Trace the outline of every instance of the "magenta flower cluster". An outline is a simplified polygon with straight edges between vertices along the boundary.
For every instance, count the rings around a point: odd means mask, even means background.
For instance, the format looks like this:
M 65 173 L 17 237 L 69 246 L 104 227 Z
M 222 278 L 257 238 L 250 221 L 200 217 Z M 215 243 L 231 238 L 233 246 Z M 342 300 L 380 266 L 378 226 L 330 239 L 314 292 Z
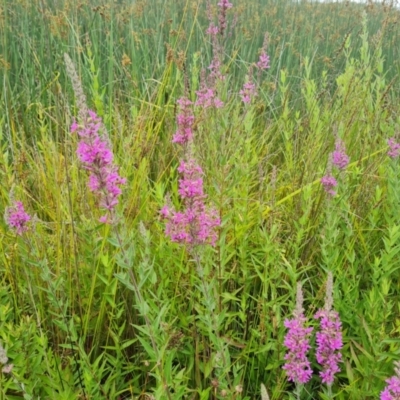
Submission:
M 233 7 L 233 4 L 228 1 L 230 0 L 222 0 L 217 4 L 220 8 L 224 9 L 228 9 Z
M 118 168 L 113 162 L 113 155 L 109 141 L 105 134 L 101 135 L 101 130 L 104 129 L 101 118 L 93 111 L 89 110 L 86 121 L 81 121 L 81 125 L 75 122 L 71 125 L 71 133 L 77 132 L 81 140 L 78 145 L 77 152 L 78 157 L 86 169 L 90 172 L 88 185 L 90 190 L 99 197 L 99 206 L 107 213 L 100 218 L 100 222 L 109 223 L 113 223 L 113 214 L 115 207 L 118 203 L 118 198 L 122 192 L 120 187 L 126 183 L 126 179 L 121 177 L 118 172 Z
M 177 102 L 180 107 L 180 111 L 177 117 L 177 129 L 173 137 L 172 143 L 176 143 L 183 144 L 188 143 L 192 139 L 193 133 L 194 116 L 191 109 L 192 103 L 188 98 L 182 97 Z
M 392 137 L 388 139 L 388 142 L 387 142 L 390 148 L 390 149 L 387 154 L 388 154 L 389 157 L 393 158 L 397 158 L 400 154 L 400 143 L 396 142 L 395 138 L 393 137 Z
M 180 112 L 177 117 L 177 129 L 172 142 L 182 144 L 186 158 L 182 160 L 178 168 L 180 175 L 178 192 L 183 202 L 183 211 L 179 212 L 174 209 L 170 204 L 165 205 L 161 210 L 161 216 L 167 221 L 165 233 L 170 237 L 172 241 L 185 244 L 192 246 L 200 245 L 208 243 L 214 246 L 217 239 L 217 234 L 216 229 L 220 224 L 220 220 L 215 210 L 206 208 L 204 201 L 206 197 L 203 187 L 203 171 L 194 158 L 190 153 L 188 146 L 192 140 L 193 136 L 193 130 L 194 116 L 189 108 L 193 103 L 184 97 L 178 100 L 178 104 L 180 107 Z
M 15 201 L 11 206 L 6 208 L 5 213 L 5 218 L 6 224 L 20 236 L 29 229 L 28 224 L 32 217 L 25 211 L 23 204 L 19 201 Z
M 219 31 L 219 30 L 218 26 L 217 26 L 211 22 L 209 26 L 206 31 L 206 34 L 213 36 L 217 35 Z
M 313 329 L 312 327 L 305 327 L 306 318 L 304 317 L 303 313 L 297 315 L 291 320 L 285 320 L 284 325 L 288 330 L 284 340 L 284 346 L 287 347 L 288 351 L 284 358 L 286 362 L 283 368 L 286 372 L 289 380 L 297 384 L 305 384 L 310 380 L 312 373 L 310 362 L 307 358 L 307 354 L 311 346 L 309 343 L 310 336 Z
M 380 396 L 380 400 L 399 400 L 400 398 L 400 362 L 396 362 L 395 365 L 395 371 L 396 375 L 386 380 L 387 385 L 385 389 L 381 392 Z
M 339 139 L 337 139 L 335 145 L 335 149 L 332 153 L 332 164 L 340 170 L 344 170 L 347 166 L 349 163 L 349 158 L 345 151 L 345 149 L 343 141 Z
M 248 104 L 250 104 L 253 99 L 257 94 L 256 86 L 253 81 L 248 80 L 250 81 L 245 82 L 242 89 L 239 93 L 241 97 L 243 103 Z
M 213 60 L 208 68 L 210 72 L 206 77 L 206 72 L 203 70 L 201 75 L 200 88 L 196 93 L 197 99 L 195 105 L 199 107 L 203 107 L 205 109 L 212 107 L 217 108 L 222 108 L 224 104 L 217 95 L 217 91 L 216 84 L 218 80 L 221 81 L 225 79 L 225 77 L 221 71 L 221 62 L 218 55 L 214 49 L 215 52 Z
M 332 273 L 328 272 L 328 277 L 326 291 L 325 307 L 317 312 L 313 318 L 320 319 L 320 328 L 316 335 L 316 340 L 317 344 L 316 355 L 317 362 L 323 367 L 320 373 L 323 382 L 329 386 L 333 384 L 335 374 L 340 371 L 338 364 L 343 360 L 340 351 L 343 347 L 341 325 L 338 313 L 332 309 L 333 300 L 332 296 L 333 278 Z M 307 353 L 310 349 L 310 336 L 313 329 L 312 327 L 307 328 L 302 305 L 303 300 L 301 288 L 301 284 L 298 283 L 296 308 L 293 314 L 294 318 L 290 320 L 286 320 L 284 324 L 288 331 L 284 341 L 284 346 L 288 348 L 288 352 L 285 356 L 286 363 L 283 367 L 287 374 L 289 380 L 297 384 L 306 384 L 311 378 L 312 372 L 309 360 L 307 358 Z
M 259 60 L 256 64 L 256 67 L 261 70 L 270 68 L 270 58 L 268 54 L 263 50 L 260 55 Z
M 212 107 L 219 108 L 223 108 L 224 104 L 216 95 L 216 94 L 215 90 L 204 85 L 199 91 L 196 91 L 197 99 L 195 105 L 203 107 L 205 109 Z
M 342 355 L 340 352 L 343 346 L 341 328 L 341 322 L 339 318 L 339 314 L 333 310 L 326 310 L 322 309 L 315 314 L 314 318 L 320 319 L 320 330 L 316 335 L 317 348 L 316 355 L 317 362 L 322 366 L 322 371 L 319 373 L 323 383 L 330 385 L 333 383 L 335 374 L 341 370 L 338 365 L 342 360 Z
M 226 14 L 227 10 L 233 7 L 233 4 L 228 1 L 230 0 L 222 0 L 217 4 L 220 9 L 218 20 L 219 20 L 219 29 L 218 31 L 222 36 L 226 30 L 227 26 Z
M 337 187 L 338 183 L 335 177 L 332 174 L 331 169 L 332 165 L 341 171 L 345 169 L 348 165 L 350 160 L 348 155 L 346 153 L 344 143 L 341 139 L 337 137 L 335 143 L 335 149 L 330 155 L 330 164 L 328 172 L 325 176 L 321 178 L 321 183 L 326 193 L 333 197 L 336 193 L 335 188 Z
M 323 186 L 325 191 L 331 196 L 335 196 L 336 194 L 335 188 L 338 184 L 337 180 L 330 174 L 328 174 L 321 178 L 321 183 Z

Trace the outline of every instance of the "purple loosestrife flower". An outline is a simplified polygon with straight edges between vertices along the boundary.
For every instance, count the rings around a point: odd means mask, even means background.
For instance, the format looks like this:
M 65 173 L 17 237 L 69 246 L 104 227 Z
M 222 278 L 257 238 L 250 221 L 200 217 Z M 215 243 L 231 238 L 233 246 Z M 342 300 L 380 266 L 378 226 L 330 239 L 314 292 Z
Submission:
M 263 46 L 260 50 L 259 60 L 258 61 L 255 65 L 258 71 L 258 79 L 262 78 L 261 77 L 262 71 L 270 68 L 270 58 L 268 54 L 267 55 L 268 37 L 268 33 L 265 33 L 264 38 Z
M 400 362 L 395 362 L 395 373 L 396 375 L 386 380 L 387 385 L 385 389 L 381 392 L 380 396 L 380 400 L 399 400 L 400 398 Z
M 233 7 L 233 4 L 228 1 L 230 0 L 221 0 L 217 5 L 219 6 L 220 10 L 218 19 L 219 23 L 219 33 L 223 36 L 225 31 L 226 31 L 227 26 L 226 13 L 227 10 Z
M 197 99 L 195 105 L 197 106 L 201 106 L 205 109 L 212 107 L 218 108 L 222 108 L 224 104 L 216 95 L 214 89 L 209 88 L 204 86 L 201 90 L 197 91 L 196 90 Z
M 211 77 L 207 80 L 206 74 L 205 70 L 202 70 L 200 80 L 200 90 L 196 91 L 197 99 L 195 105 L 202 107 L 205 109 L 212 107 L 219 108 L 223 107 L 224 103 L 216 96 L 215 84 L 215 80 Z M 210 80 L 212 82 L 206 82 Z
M 213 36 L 217 35 L 219 31 L 219 30 L 218 26 L 214 25 L 211 21 L 210 24 L 207 30 L 206 29 L 206 34 Z
M 393 158 L 397 158 L 400 154 L 400 143 L 397 143 L 394 137 L 390 138 L 389 138 L 387 142 L 390 148 L 390 149 L 387 154 L 389 157 Z
M 21 235 L 29 229 L 28 223 L 31 219 L 31 215 L 27 214 L 21 201 L 14 201 L 12 206 L 6 208 L 5 213 L 5 220 L 8 226 L 15 231 L 17 235 Z
M 346 168 L 349 163 L 349 158 L 347 154 L 345 153 L 345 149 L 343 141 L 338 138 L 337 139 L 335 143 L 335 149 L 332 153 L 331 158 L 332 156 L 332 164 L 338 168 L 338 169 L 343 170 Z
M 70 129 L 73 134 L 76 131 L 81 140 L 78 144 L 77 153 L 78 157 L 86 169 L 90 172 L 88 185 L 89 189 L 99 197 L 99 206 L 107 212 L 100 218 L 100 222 L 109 223 L 113 223 L 113 214 L 115 206 L 118 204 L 118 198 L 122 192 L 120 187 L 126 183 L 126 179 L 121 177 L 118 172 L 118 168 L 113 162 L 113 155 L 108 138 L 105 134 L 101 134 L 101 131 L 105 129 L 100 118 L 94 111 L 89 110 L 86 119 L 81 125 L 74 121 Z
M 217 238 L 216 227 L 220 226 L 220 221 L 215 210 L 206 210 L 204 202 L 205 197 L 203 189 L 202 169 L 196 163 L 193 158 L 187 162 L 182 161 L 177 171 L 183 176 L 179 181 L 179 193 L 184 203 L 184 212 L 176 212 L 171 206 L 167 205 L 162 208 L 161 213 L 162 217 L 167 220 L 166 229 L 166 235 L 170 237 L 172 241 L 187 244 L 191 246 L 200 245 L 208 243 L 214 246 Z
M 232 8 L 233 6 L 233 4 L 228 1 L 230 0 L 222 0 L 217 4 L 220 8 L 227 9 Z
M 314 316 L 316 319 L 320 319 L 320 332 L 317 332 L 316 337 L 317 346 L 316 355 L 317 361 L 322 367 L 320 374 L 323 383 L 330 385 L 333 383 L 335 374 L 341 370 L 338 365 L 342 360 L 342 355 L 340 352 L 343 346 L 341 327 L 341 323 L 338 312 L 332 310 L 333 300 L 332 294 L 333 288 L 333 280 L 332 273 L 329 271 L 326 290 L 326 297 L 324 309 L 320 309 Z
M 320 320 L 320 326 L 321 332 L 317 332 L 317 351 L 316 356 L 318 363 L 322 365 L 323 369 L 320 373 L 323 382 L 329 385 L 333 383 L 335 374 L 340 371 L 338 364 L 342 360 L 342 356 L 339 350 L 343 347 L 341 331 L 341 323 L 339 318 L 339 314 L 335 311 L 320 310 L 315 314 L 315 318 Z
M 256 64 L 256 67 L 261 70 L 270 68 L 270 58 L 265 51 L 261 51 L 263 52 L 260 55 L 259 60 Z
M 256 87 L 254 83 L 250 81 L 246 81 L 248 82 L 245 82 L 242 89 L 239 93 L 244 104 L 250 104 L 252 100 L 256 95 L 257 97 L 257 92 Z
M 188 142 L 192 139 L 193 133 L 194 116 L 191 109 L 192 102 L 186 97 L 181 97 L 177 102 L 180 108 L 180 112 L 177 116 L 177 125 L 178 127 L 172 141 L 174 143 L 184 144 Z
M 296 308 L 293 314 L 294 318 L 290 320 L 285 320 L 284 325 L 288 330 L 284 340 L 284 345 L 288 350 L 288 351 L 284 358 L 286 362 L 283 368 L 286 372 L 289 380 L 297 384 L 305 384 L 311 379 L 312 372 L 309 360 L 307 358 L 307 353 L 310 348 L 309 340 L 313 327 L 305 328 L 306 319 L 304 316 L 302 307 L 303 299 L 301 284 L 298 282 L 297 289 L 297 295 Z
M 215 245 L 217 238 L 216 228 L 220 225 L 220 220 L 215 209 L 206 209 L 204 201 L 206 197 L 203 187 L 203 171 L 191 154 L 191 149 L 189 146 L 193 137 L 192 127 L 194 123 L 194 117 L 186 108 L 192 104 L 187 98 L 183 97 L 177 101 L 182 110 L 181 118 L 177 118 L 178 129 L 172 141 L 182 145 L 187 160 L 182 160 L 178 168 L 180 175 L 178 192 L 182 200 L 183 206 L 183 212 L 176 211 L 169 203 L 162 208 L 160 212 L 161 216 L 166 220 L 166 235 L 170 237 L 172 241 L 188 245 L 190 247 L 205 244 Z
M 218 54 L 217 50 L 213 50 L 215 54 L 208 68 L 210 70 L 210 74 L 209 75 L 214 84 L 216 80 L 223 81 L 225 80 L 225 75 L 222 74 L 221 70 L 221 66 L 222 64 Z
M 330 196 L 334 196 L 336 195 L 336 191 L 334 189 L 338 184 L 336 179 L 329 173 L 328 174 L 321 178 L 321 184 L 323 185 L 325 192 L 329 194 Z

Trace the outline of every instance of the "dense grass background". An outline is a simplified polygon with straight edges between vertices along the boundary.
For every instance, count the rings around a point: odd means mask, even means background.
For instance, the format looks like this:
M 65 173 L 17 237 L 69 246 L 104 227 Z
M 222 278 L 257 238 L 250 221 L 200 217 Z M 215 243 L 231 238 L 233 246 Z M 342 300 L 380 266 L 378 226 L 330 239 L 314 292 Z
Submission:
M 14 366 L 12 375 L 0 374 L 0 399 L 220 399 L 226 389 L 228 399 L 258 399 L 263 382 L 272 400 L 294 398 L 282 367 L 284 354 L 284 319 L 290 317 L 295 303 L 296 281 L 303 282 L 306 313 L 312 323 L 314 312 L 323 305 L 327 270 L 334 273 L 334 306 L 342 318 L 344 339 L 343 363 L 332 390 L 338 399 L 377 399 L 393 369 L 393 361 L 400 359 L 399 280 L 400 221 L 398 212 L 400 197 L 398 160 L 388 159 L 386 139 L 399 133 L 399 12 L 390 6 L 279 1 L 236 1 L 228 14 L 231 33 L 224 41 L 224 69 L 228 77 L 219 89 L 226 106 L 221 110 L 196 111 L 196 155 L 204 170 L 208 201 L 216 206 L 222 220 L 217 247 L 200 252 L 205 275 L 199 278 L 191 253 L 166 239 L 159 213 L 168 192 L 178 207 L 176 168 L 180 154 L 171 141 L 175 128 L 176 100 L 184 94 L 185 78 L 190 84 L 189 95 L 194 101 L 201 69 L 209 65 L 213 47 L 204 32 L 208 25 L 205 1 L 168 0 L 108 1 L 48 1 L 0 0 L 0 193 L 1 213 L 10 202 L 10 190 L 36 218 L 33 228 L 21 238 L 0 223 L 0 340 Z M 78 112 L 62 55 L 66 52 L 73 58 L 91 107 L 105 120 L 121 174 L 128 180 L 119 209 L 121 221 L 117 227 L 99 225 L 96 200 L 87 189 L 87 176 L 76 156 L 77 138 L 69 133 L 70 123 Z M 319 184 L 334 145 L 334 132 L 343 138 L 352 164 L 339 177 L 338 195 L 329 199 Z M 258 80 L 258 97 L 250 107 L 244 107 L 238 94 L 252 63 L 256 62 L 267 31 L 271 68 Z M 315 378 L 302 391 L 302 399 L 328 398 L 314 364 Z M 141 298 L 137 296 L 128 271 L 132 270 L 139 283 Z M 217 14 L 216 2 L 212 2 L 212 13 Z

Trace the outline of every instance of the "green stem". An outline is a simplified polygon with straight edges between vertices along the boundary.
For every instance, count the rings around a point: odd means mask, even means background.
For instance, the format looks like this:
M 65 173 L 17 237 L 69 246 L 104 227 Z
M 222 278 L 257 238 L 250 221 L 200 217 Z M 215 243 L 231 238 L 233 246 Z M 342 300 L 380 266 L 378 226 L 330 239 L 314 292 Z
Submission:
M 296 386 L 295 392 L 296 398 L 296 400 L 300 400 L 301 398 L 302 385 L 297 383 Z
M 329 399 L 333 399 L 332 390 L 332 386 L 330 383 L 327 387 L 328 391 L 328 397 Z

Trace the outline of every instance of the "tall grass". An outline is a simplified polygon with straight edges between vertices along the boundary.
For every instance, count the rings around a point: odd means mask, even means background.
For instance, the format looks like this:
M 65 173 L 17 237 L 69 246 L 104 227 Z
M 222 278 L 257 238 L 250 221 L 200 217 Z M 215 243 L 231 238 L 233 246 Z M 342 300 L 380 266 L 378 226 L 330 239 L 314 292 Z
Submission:
M 0 399 L 221 399 L 259 399 L 263 383 L 271 399 L 292 399 L 294 388 L 283 371 L 285 322 L 295 305 L 297 281 L 303 283 L 305 315 L 312 323 L 315 311 L 323 306 L 328 270 L 334 274 L 334 305 L 342 320 L 344 337 L 343 364 L 332 388 L 336 399 L 377 399 L 400 354 L 398 309 L 399 287 L 399 164 L 387 156 L 387 138 L 398 136 L 398 11 L 389 6 L 278 1 L 236 2 L 228 15 L 232 31 L 224 43 L 224 71 L 227 77 L 219 89 L 225 103 L 224 109 L 196 109 L 194 152 L 205 173 L 204 182 L 209 202 L 215 206 L 222 220 L 216 248 L 205 247 L 196 258 L 190 250 L 167 239 L 159 212 L 167 198 L 179 209 L 177 168 L 180 155 L 171 140 L 175 130 L 176 100 L 186 93 L 194 102 L 201 72 L 212 60 L 212 45 L 205 31 L 208 25 L 206 2 L 144 0 L 98 4 L 87 2 L 2 0 L 0 16 L 0 72 L 1 76 L 0 125 L 1 213 L 14 198 L 21 200 L 34 219 L 30 230 L 20 237 L 0 223 L 0 342 L 14 367 L 11 374 L 0 373 Z M 76 157 L 77 137 L 68 130 L 79 111 L 62 57 L 65 52 L 73 59 L 90 105 L 104 121 L 121 175 L 128 179 L 119 208 L 120 224 L 100 225 L 96 198 L 87 188 L 87 173 Z M 336 133 L 344 140 L 351 163 L 338 177 L 338 194 L 330 199 L 319 184 L 328 167 Z M 258 95 L 252 105 L 241 104 L 239 93 L 251 64 L 256 62 L 267 31 L 271 67 L 258 82 Z M 314 376 L 301 393 L 303 399 L 330 398 L 313 362 Z M 211 3 L 211 12 L 217 13 L 217 4 Z M 197 273 L 200 260 L 204 275 Z

